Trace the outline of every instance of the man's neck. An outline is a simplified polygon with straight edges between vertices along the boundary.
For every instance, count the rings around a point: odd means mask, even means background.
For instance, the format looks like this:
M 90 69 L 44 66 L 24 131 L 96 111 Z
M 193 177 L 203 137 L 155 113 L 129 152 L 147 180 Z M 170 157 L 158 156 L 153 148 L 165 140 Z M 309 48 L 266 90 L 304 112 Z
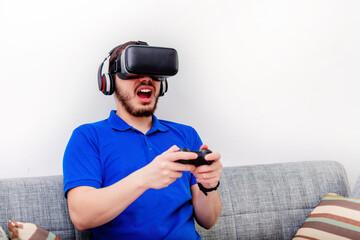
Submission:
M 146 117 L 136 117 L 130 114 L 123 108 L 118 106 L 116 114 L 124 121 L 129 125 L 145 134 L 151 129 L 153 122 L 152 116 Z

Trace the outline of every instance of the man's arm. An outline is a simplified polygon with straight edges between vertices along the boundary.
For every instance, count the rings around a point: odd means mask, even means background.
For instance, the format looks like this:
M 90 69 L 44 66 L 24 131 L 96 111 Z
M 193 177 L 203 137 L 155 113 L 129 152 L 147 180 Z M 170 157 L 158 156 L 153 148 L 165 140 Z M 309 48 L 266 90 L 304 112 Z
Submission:
M 195 159 L 197 155 L 190 152 L 178 152 L 179 148 L 177 146 L 173 146 L 162 154 L 158 156 L 148 165 L 134 172 L 128 176 L 114 184 L 108 187 L 98 189 L 84 186 L 74 188 L 68 191 L 67 196 L 70 216 L 73 223 L 78 230 L 83 230 L 96 227 L 104 224 L 112 220 L 122 212 L 149 188 L 158 189 L 166 187 L 182 176 L 181 171 L 194 171 L 195 167 L 191 165 L 187 165 L 173 162 L 180 159 Z
M 209 229 L 216 224 L 221 213 L 222 205 L 220 197 L 217 191 L 207 192 L 207 196 L 200 190 L 198 184 L 196 184 L 191 187 L 195 217 L 198 223 L 204 228 Z M 214 161 L 211 165 L 205 165 L 197 167 L 194 172 L 194 176 L 196 177 L 198 183 L 201 183 L 205 188 L 210 189 L 216 187 L 219 181 L 222 170 L 222 165 L 220 161 L 221 154 L 217 153 L 213 153 L 206 155 L 205 160 Z M 201 148 L 201 150 L 208 147 L 204 144 Z
M 69 211 L 70 217 L 75 227 L 80 231 L 99 226 L 112 220 L 123 211 L 143 193 L 148 189 L 142 181 L 139 171 L 136 171 L 120 181 L 108 187 L 97 189 L 92 187 L 84 186 L 77 187 L 69 190 L 67 194 Z

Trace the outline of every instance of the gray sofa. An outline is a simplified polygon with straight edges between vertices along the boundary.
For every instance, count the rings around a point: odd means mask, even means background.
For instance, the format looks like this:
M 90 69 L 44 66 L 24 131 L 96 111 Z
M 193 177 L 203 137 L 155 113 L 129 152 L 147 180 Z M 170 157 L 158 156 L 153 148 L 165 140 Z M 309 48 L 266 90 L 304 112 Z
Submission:
M 229 167 L 224 167 L 219 190 L 223 203 L 223 208 L 221 216 L 217 224 L 211 230 L 205 230 L 197 226 L 198 231 L 203 239 L 291 239 L 308 215 L 325 195 L 330 192 L 349 197 L 350 191 L 346 173 L 342 165 L 332 161 L 309 161 L 307 162 L 300 162 L 245 166 Z M 63 239 L 91 239 L 89 231 L 80 232 L 76 230 L 69 219 L 66 201 L 63 196 L 62 176 L 5 179 L 0 179 L 0 225 L 6 230 L 8 219 L 25 222 L 31 222 L 53 232 Z

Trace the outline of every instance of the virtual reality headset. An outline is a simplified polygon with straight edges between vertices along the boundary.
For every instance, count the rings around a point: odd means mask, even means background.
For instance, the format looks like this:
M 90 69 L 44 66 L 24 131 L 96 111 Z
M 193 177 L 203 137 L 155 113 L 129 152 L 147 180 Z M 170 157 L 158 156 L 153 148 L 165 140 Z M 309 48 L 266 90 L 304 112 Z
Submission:
M 115 89 L 114 76 L 112 75 L 117 74 L 120 79 L 131 79 L 138 78 L 142 76 L 150 76 L 152 79 L 161 81 L 160 96 L 163 96 L 166 92 L 168 88 L 167 79 L 168 77 L 176 75 L 178 71 L 178 59 L 177 50 L 170 48 L 148 46 L 146 42 L 139 41 L 134 45 L 130 45 L 126 47 L 111 66 L 109 66 L 109 62 L 111 55 L 120 45 L 111 50 L 108 55 L 100 65 L 98 69 L 98 87 L 101 92 L 106 95 L 112 95 Z M 109 68 L 104 72 L 104 68 Z
M 178 71 L 178 58 L 177 51 L 172 48 L 156 47 L 144 45 L 128 45 L 124 50 L 121 55 L 119 55 L 113 64 L 109 68 L 110 73 L 115 73 L 122 79 L 130 79 L 135 78 L 139 76 L 149 76 L 161 79 L 176 75 Z

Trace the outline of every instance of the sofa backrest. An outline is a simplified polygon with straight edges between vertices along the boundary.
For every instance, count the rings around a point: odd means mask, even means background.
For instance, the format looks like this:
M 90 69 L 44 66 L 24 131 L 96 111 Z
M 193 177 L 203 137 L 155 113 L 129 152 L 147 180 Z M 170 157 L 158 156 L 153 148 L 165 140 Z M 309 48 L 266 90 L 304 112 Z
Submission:
M 7 228 L 8 220 L 13 220 L 17 221 L 34 223 L 47 230 L 51 231 L 64 240 L 69 239 L 89 239 L 89 232 L 80 232 L 75 229 L 70 220 L 67 206 L 67 202 L 63 194 L 63 176 L 57 176 L 36 177 L 26 178 L 0 179 L 0 225 L 5 231 Z
M 211 230 L 205 230 L 197 226 L 198 231 L 204 240 L 217 239 L 291 239 L 312 210 L 326 194 L 330 192 L 345 196 L 350 194 L 346 173 L 342 165 L 336 162 L 328 161 L 312 161 L 310 162 L 301 162 L 246 166 L 230 167 L 224 167 L 219 190 L 223 203 L 222 214 L 217 224 Z M 50 176 L 48 177 L 41 177 L 6 179 L 0 179 L 0 225 L 6 230 L 8 220 L 34 223 L 45 229 L 52 231 L 64 240 L 76 239 L 85 240 L 90 239 L 90 231 L 79 232 L 75 229 L 70 220 L 66 200 L 63 195 L 63 176 Z
M 198 231 L 204 240 L 235 239 L 272 239 L 276 240 L 281 239 L 292 239 L 307 217 L 325 195 L 329 193 L 336 193 L 343 196 L 349 196 L 350 192 L 347 176 L 343 167 L 340 163 L 332 161 L 307 161 L 305 162 L 298 162 L 231 167 L 224 168 L 221 180 L 221 184 L 219 190 L 223 204 L 222 214 L 217 224 L 211 230 L 205 230 L 197 226 Z

